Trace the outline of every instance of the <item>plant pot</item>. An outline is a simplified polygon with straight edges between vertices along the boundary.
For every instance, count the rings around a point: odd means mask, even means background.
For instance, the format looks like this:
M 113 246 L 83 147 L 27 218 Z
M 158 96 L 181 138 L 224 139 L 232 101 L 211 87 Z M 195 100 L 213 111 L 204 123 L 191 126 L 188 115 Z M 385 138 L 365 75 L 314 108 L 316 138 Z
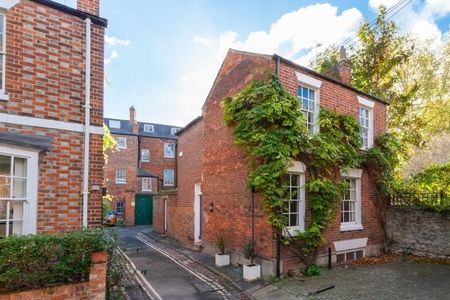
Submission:
M 215 257 L 215 265 L 219 267 L 226 266 L 230 264 L 230 255 L 228 254 L 216 254 Z
M 261 276 L 261 266 L 257 264 L 250 264 L 248 265 L 244 265 L 243 268 L 243 274 L 244 280 L 248 281 L 252 281 L 260 278 Z

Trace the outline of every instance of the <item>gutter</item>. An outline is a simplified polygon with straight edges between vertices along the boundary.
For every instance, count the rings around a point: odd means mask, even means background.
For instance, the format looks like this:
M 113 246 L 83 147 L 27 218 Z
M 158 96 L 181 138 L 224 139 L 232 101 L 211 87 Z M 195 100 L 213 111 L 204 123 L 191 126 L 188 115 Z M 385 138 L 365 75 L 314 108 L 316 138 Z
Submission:
M 86 31 L 86 45 L 85 52 L 86 50 L 85 59 L 86 59 L 85 66 L 85 102 L 84 109 L 85 107 L 84 141 L 83 171 L 83 187 L 82 194 L 83 198 L 82 213 L 82 227 L 87 229 L 88 223 L 88 214 L 89 192 L 89 176 L 90 134 L 90 115 L 91 105 L 90 101 L 91 79 L 91 21 L 90 17 L 85 19 Z

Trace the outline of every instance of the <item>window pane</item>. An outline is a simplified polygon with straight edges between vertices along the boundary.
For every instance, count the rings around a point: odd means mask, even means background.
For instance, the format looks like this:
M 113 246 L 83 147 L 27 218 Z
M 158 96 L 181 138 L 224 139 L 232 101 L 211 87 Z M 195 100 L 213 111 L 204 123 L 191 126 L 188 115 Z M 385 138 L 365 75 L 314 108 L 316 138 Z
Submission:
M 345 262 L 345 254 L 337 254 L 336 259 L 337 257 L 337 263 L 341 263 Z
M 0 220 L 5 220 L 6 218 L 6 212 L 7 202 L 5 201 L 0 201 Z
M 10 198 L 11 196 L 10 191 L 11 193 L 10 187 L 11 189 L 11 179 L 8 177 L 0 177 L 0 198 Z
M 26 177 L 27 175 L 27 160 L 24 158 L 15 157 L 14 160 L 14 176 L 21 177 Z
M 3 175 L 10 176 L 11 174 L 11 156 L 0 155 L 0 176 Z
M 21 220 L 15 220 L 11 222 L 10 227 L 10 231 L 9 235 L 19 235 L 23 234 L 23 221 Z
M 356 251 L 356 259 L 362 258 L 363 256 L 363 250 L 358 250 L 360 251 Z
M 23 201 L 10 201 L 10 219 L 22 220 L 23 218 Z
M 291 201 L 290 204 L 290 212 L 293 213 L 297 213 L 298 211 L 298 202 L 296 201 Z
M 13 198 L 25 198 L 27 197 L 26 190 L 26 179 L 20 178 L 14 178 L 13 181 Z
M 354 252 L 350 252 L 346 253 L 346 261 L 350 261 L 354 260 Z
M 289 224 L 290 222 L 289 226 L 298 226 L 298 215 L 296 214 L 291 214 L 290 216 L 290 220 Z

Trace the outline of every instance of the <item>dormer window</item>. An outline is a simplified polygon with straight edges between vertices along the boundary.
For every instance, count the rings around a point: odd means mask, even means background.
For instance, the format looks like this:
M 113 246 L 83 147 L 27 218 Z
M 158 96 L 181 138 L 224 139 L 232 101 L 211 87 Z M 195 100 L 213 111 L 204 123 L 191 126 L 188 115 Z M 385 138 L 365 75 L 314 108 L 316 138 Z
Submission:
M 120 121 L 116 120 L 110 120 L 109 123 L 109 127 L 112 128 L 120 129 L 121 127 Z
M 179 133 L 180 128 L 171 128 L 171 135 L 175 135 L 178 131 Z
M 154 132 L 154 125 L 152 124 L 144 124 L 144 132 Z

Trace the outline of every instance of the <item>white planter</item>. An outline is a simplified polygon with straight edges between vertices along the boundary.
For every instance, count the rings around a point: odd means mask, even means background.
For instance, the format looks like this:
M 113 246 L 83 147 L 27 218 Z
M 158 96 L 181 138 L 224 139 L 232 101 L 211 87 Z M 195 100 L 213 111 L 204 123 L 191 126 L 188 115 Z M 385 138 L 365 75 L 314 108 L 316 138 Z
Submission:
M 230 255 L 228 254 L 216 254 L 215 257 L 215 262 L 216 266 L 220 267 L 229 265 L 230 263 Z
M 261 266 L 256 264 L 250 264 L 248 265 L 244 265 L 243 268 L 243 274 L 244 280 L 248 281 L 252 281 L 257 279 L 261 277 Z

